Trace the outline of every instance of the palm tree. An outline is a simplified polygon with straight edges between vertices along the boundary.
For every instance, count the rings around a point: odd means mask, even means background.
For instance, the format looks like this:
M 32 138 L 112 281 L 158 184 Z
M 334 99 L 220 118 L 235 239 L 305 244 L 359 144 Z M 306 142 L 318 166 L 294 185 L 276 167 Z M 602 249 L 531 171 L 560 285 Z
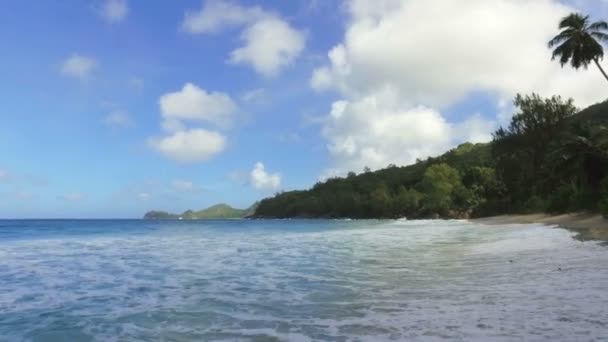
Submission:
M 590 23 L 589 16 L 584 16 L 577 13 L 572 13 L 561 20 L 559 24 L 560 33 L 548 42 L 549 48 L 557 47 L 554 49 L 552 59 L 558 58 L 562 66 L 569 63 L 576 69 L 583 67 L 586 69 L 591 62 L 594 62 L 608 81 L 608 75 L 601 66 L 599 61 L 603 59 L 604 53 L 601 42 L 608 42 L 608 23 L 604 21 Z
M 553 173 L 558 174 L 574 176 L 592 188 L 599 186 L 600 181 L 607 175 L 606 171 L 608 166 L 608 127 L 600 124 L 579 123 L 572 126 L 572 131 L 554 143 L 553 151 L 548 156 L 548 162 L 554 166 Z

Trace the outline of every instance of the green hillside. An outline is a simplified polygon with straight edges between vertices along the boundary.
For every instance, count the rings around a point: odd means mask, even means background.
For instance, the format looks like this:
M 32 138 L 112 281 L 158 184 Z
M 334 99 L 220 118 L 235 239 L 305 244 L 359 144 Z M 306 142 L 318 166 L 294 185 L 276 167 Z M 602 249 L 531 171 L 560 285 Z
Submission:
M 517 95 L 514 103 L 517 110 L 509 126 L 496 130 L 491 144 L 463 144 L 443 155 L 403 167 L 390 166 L 386 169 L 358 174 L 351 172 L 345 178 L 335 178 L 318 183 L 308 190 L 285 192 L 261 201 L 254 217 L 267 218 L 402 218 L 462 218 L 510 213 L 590 211 L 608 210 L 608 129 L 603 125 L 608 123 L 608 102 L 597 104 L 579 112 L 571 101 L 556 97 L 544 99 L 535 94 L 527 96 Z
M 435 216 L 434 212 L 422 210 L 423 194 L 422 184 L 429 169 L 436 170 L 440 173 L 454 171 L 469 178 L 487 174 L 488 179 L 485 187 L 493 186 L 493 163 L 489 144 L 475 144 L 465 143 L 439 157 L 420 161 L 410 166 L 400 167 L 393 166 L 373 172 L 367 172 L 357 175 L 351 173 L 345 178 L 334 178 L 316 184 L 311 190 L 286 192 L 277 195 L 273 198 L 263 200 L 256 212 L 256 217 L 269 217 L 286 218 L 291 217 L 314 218 L 318 217 L 329 218 L 386 218 Z M 467 215 L 466 211 L 458 212 L 447 210 L 443 215 L 457 217 Z M 441 178 L 449 175 L 437 175 Z M 450 168 L 446 169 L 447 164 Z
M 591 106 L 583 110 L 577 115 L 574 118 L 580 122 L 591 122 L 603 124 L 608 124 L 608 100 Z

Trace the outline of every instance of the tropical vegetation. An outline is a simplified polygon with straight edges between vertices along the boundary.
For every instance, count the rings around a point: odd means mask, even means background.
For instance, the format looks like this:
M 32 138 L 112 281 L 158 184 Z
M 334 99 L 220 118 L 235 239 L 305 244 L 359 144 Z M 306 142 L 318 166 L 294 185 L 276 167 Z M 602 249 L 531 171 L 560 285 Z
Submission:
M 333 178 L 317 183 L 311 190 L 284 192 L 262 201 L 256 211 L 255 217 L 352 218 L 462 218 L 512 213 L 591 211 L 608 210 L 608 128 L 602 124 L 608 121 L 608 101 L 579 112 L 570 100 L 565 100 L 558 96 L 543 98 L 536 94 L 516 96 L 514 103 L 517 110 L 508 126 L 497 130 L 491 143 L 483 144 L 466 143 L 438 157 L 432 158 L 404 167 L 391 166 L 374 172 L 365 171 L 358 175 L 352 172 L 345 178 Z

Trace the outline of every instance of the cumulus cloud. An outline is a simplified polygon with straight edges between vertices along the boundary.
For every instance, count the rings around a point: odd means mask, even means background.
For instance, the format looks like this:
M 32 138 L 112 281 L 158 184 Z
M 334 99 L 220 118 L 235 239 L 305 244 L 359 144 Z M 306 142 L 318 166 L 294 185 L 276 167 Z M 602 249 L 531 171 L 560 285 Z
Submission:
M 250 174 L 250 182 L 253 187 L 259 190 L 278 190 L 281 184 L 281 176 L 277 173 L 271 174 L 266 171 L 263 163 L 257 162 Z
M 103 122 L 107 125 L 113 127 L 117 127 L 121 128 L 130 127 L 134 125 L 134 123 L 129 114 L 124 111 L 118 110 L 110 113 L 104 118 Z
M 547 42 L 556 32 L 558 20 L 573 10 L 555 0 L 524 1 L 520 0 L 425 0 L 352 0 L 347 2 L 349 19 L 343 41 L 328 52 L 328 65 L 317 68 L 311 78 L 311 87 L 317 91 L 336 90 L 343 99 L 336 101 L 321 127 L 334 161 L 333 170 L 357 170 L 366 165 L 373 168 L 383 167 L 390 163 L 407 163 L 440 152 L 461 140 L 486 141 L 498 120 L 471 113 L 469 118 L 448 121 L 440 112 L 473 94 L 483 94 L 499 100 L 495 108 L 504 110 L 517 92 L 527 93 L 534 91 L 544 96 L 556 94 L 575 98 L 577 105 L 584 106 L 603 100 L 605 96 L 603 78 L 593 70 L 578 72 L 551 62 Z M 498 119 L 502 123 L 506 119 L 503 111 Z
M 323 125 L 322 135 L 328 140 L 327 148 L 336 165 L 341 169 L 341 174 L 350 171 L 361 171 L 365 166 L 375 169 L 386 167 L 389 163 L 406 164 L 413 162 L 418 157 L 439 153 L 450 145 L 451 126 L 437 111 L 423 106 L 413 107 L 403 106 L 395 92 L 383 92 L 370 95 L 357 100 L 343 101 L 334 102 L 331 112 Z
M 230 55 L 229 62 L 236 64 L 245 64 L 250 66 L 261 75 L 268 77 L 276 76 L 283 69 L 293 63 L 305 48 L 306 38 L 304 33 L 292 27 L 276 13 L 267 11 L 257 6 L 251 7 L 244 7 L 229 1 L 215 0 L 208 0 L 199 11 L 186 11 L 181 29 L 194 34 L 205 34 L 216 33 L 228 28 L 234 27 L 243 28 L 241 36 L 244 45 L 234 50 Z
M 230 62 L 248 64 L 258 73 L 267 77 L 271 77 L 275 76 L 284 68 L 292 63 L 303 52 L 305 45 L 305 35 L 289 26 L 290 25 L 278 18 L 269 18 L 258 21 L 249 27 L 242 33 L 241 37 L 244 42 L 244 46 L 235 50 L 231 53 Z
M 240 26 L 270 15 L 258 7 L 245 8 L 231 2 L 218 0 L 208 0 L 199 11 L 186 11 L 182 25 L 182 29 L 190 33 L 197 34 L 202 34 L 215 33 L 227 28 Z
M 453 128 L 453 136 L 459 141 L 465 141 L 475 143 L 484 143 L 492 140 L 492 134 L 498 127 L 498 122 L 494 120 L 489 120 L 478 114 L 474 114 L 465 120 L 454 125 Z
M 101 9 L 100 14 L 106 21 L 110 23 L 114 23 L 122 21 L 127 17 L 129 10 L 128 4 L 126 0 L 105 0 L 103 4 Z
M 163 95 L 160 99 L 160 103 L 161 113 L 164 120 L 163 126 L 170 131 L 183 129 L 182 121 L 194 121 L 211 123 L 221 127 L 226 127 L 231 124 L 233 114 L 237 111 L 237 106 L 230 96 L 224 93 L 216 92 L 208 92 L 191 83 L 186 83 L 180 91 L 170 93 Z
M 167 137 L 160 139 L 153 139 L 149 142 L 156 150 L 168 158 L 183 163 L 193 163 L 206 161 L 224 150 L 226 146 L 226 138 L 220 133 L 203 129 L 193 129 L 189 130 L 178 131 Z
M 351 19 L 344 41 L 329 52 L 330 65 L 316 70 L 312 79 L 312 86 L 318 90 L 333 88 L 350 95 L 365 94 L 389 84 L 395 87 L 412 102 L 437 107 L 448 105 L 475 90 L 494 92 L 509 99 L 514 93 L 536 91 L 550 95 L 557 91 L 566 96 L 575 96 L 582 105 L 593 103 L 604 96 L 600 89 L 592 89 L 603 81 L 596 73 L 563 69 L 556 63 L 551 63 L 547 42 L 555 33 L 559 19 L 573 10 L 556 1 L 486 0 L 457 1 L 453 0 L 405 1 L 383 0 L 352 0 L 349 4 Z
M 95 69 L 97 67 L 97 63 L 95 59 L 77 54 L 73 54 L 63 62 L 61 67 L 61 71 L 64 75 L 82 80 L 86 80 Z

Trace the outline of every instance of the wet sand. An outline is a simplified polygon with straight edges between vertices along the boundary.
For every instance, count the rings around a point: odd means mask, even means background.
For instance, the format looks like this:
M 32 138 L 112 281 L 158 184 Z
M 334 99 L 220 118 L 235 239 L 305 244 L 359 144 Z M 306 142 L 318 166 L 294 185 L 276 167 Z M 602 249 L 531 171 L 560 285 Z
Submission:
M 578 233 L 577 238 L 581 240 L 595 240 L 608 242 L 608 220 L 598 214 L 582 213 L 574 213 L 572 214 L 555 215 L 543 214 L 515 215 L 507 215 L 483 218 L 471 220 L 474 222 L 488 225 L 511 224 L 527 224 L 538 223 L 550 225 L 554 225 L 574 231 Z

